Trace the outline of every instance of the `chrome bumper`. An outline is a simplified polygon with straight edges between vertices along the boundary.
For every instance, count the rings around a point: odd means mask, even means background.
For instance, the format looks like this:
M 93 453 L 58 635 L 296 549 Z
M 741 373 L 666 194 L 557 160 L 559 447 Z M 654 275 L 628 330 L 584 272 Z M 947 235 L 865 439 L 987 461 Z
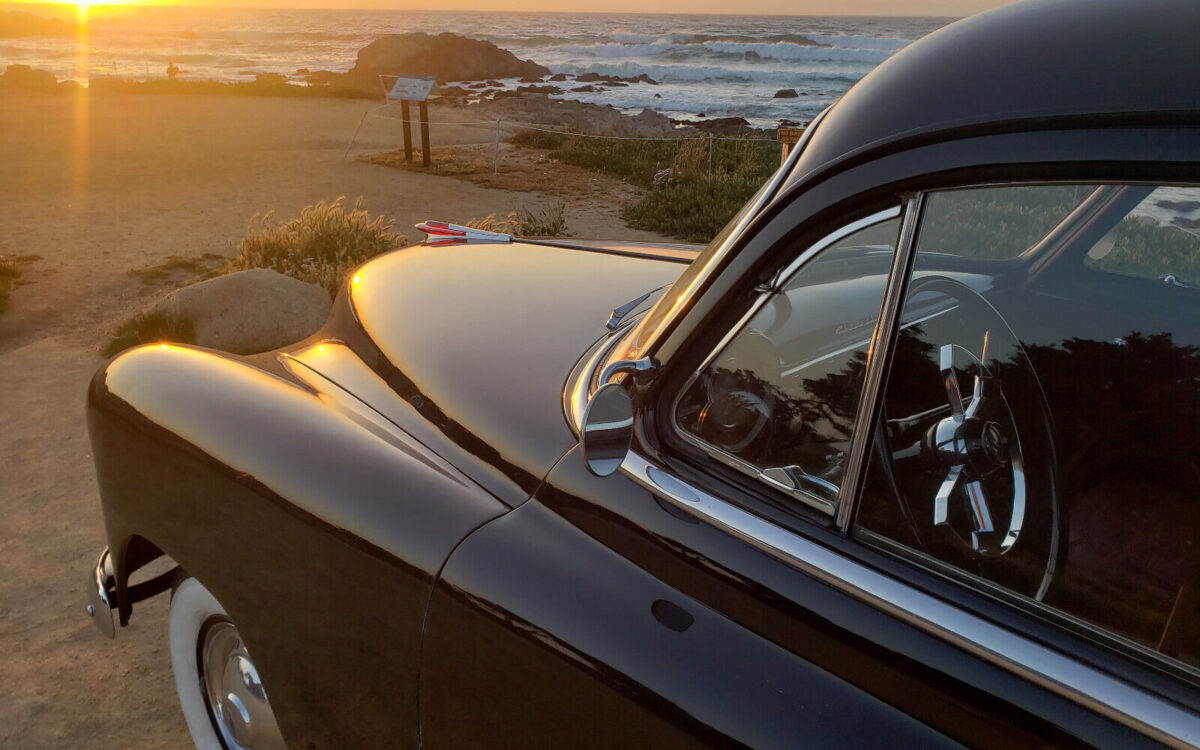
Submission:
M 115 638 L 115 626 L 112 612 L 116 606 L 116 582 L 108 548 L 106 547 L 101 553 L 95 566 L 89 575 L 87 584 L 88 600 L 86 611 L 101 632 L 110 639 Z

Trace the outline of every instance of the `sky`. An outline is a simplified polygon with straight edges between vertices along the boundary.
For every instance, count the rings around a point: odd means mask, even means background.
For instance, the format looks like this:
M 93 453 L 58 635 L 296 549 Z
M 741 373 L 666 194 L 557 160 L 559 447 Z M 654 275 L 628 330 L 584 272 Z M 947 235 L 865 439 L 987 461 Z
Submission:
M 576 12 L 596 11 L 654 13 L 730 13 L 733 7 L 738 14 L 932 16 L 961 17 L 1006 4 L 1013 0 L 742 0 L 735 4 L 725 0 L 606 0 L 602 3 L 569 6 L 558 0 L 348 0 L 342 3 L 330 0 L 189 0 L 177 4 L 160 0 L 117 0 L 121 5 L 195 5 L 233 7 L 312 8 L 340 7 L 366 9 L 476 10 L 483 11 L 516 10 L 531 12 L 548 12 L 568 10 Z M 91 5 L 103 5 L 105 0 L 98 0 Z M 12 8 L 12 3 L 2 3 Z

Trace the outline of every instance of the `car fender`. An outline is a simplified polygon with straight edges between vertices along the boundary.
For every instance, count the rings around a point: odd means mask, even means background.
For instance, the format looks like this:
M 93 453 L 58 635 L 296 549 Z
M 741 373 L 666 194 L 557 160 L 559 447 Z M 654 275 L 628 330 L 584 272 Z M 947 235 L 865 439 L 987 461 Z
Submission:
M 311 378 L 302 386 L 272 354 L 246 359 L 192 347 L 157 345 L 134 349 L 114 359 L 94 377 L 89 394 L 88 416 L 113 564 L 117 610 L 124 625 L 132 608 L 127 586 L 131 572 L 161 551 L 210 588 L 246 637 L 272 696 L 281 693 L 279 722 L 289 740 L 376 742 L 405 723 L 415 742 L 416 665 L 423 619 L 434 579 L 454 546 L 474 529 L 508 508 L 382 417 L 356 403 L 332 383 Z M 345 684 L 348 669 L 364 687 L 356 716 L 324 715 L 323 704 L 301 686 L 322 684 L 323 669 L 329 684 Z

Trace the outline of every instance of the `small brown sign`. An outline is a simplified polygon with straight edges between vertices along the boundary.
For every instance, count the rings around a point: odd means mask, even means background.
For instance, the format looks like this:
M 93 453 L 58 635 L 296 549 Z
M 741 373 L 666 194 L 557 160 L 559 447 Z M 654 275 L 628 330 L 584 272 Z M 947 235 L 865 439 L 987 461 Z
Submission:
M 779 127 L 777 133 L 777 141 L 784 144 L 794 144 L 798 142 L 804 132 L 805 128 Z

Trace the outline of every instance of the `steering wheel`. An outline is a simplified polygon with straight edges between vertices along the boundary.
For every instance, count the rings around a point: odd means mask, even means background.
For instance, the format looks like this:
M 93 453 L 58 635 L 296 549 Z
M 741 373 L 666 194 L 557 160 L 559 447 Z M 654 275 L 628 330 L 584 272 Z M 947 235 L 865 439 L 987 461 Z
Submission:
M 735 455 L 744 457 L 748 449 L 752 450 L 756 442 L 770 437 L 770 427 L 777 398 L 771 386 L 780 383 L 782 366 L 777 350 L 769 338 L 760 331 L 749 328 L 737 337 L 710 370 L 710 375 L 706 384 L 707 401 L 698 418 L 698 433 L 707 441 Z
M 1040 600 L 1050 585 L 1057 559 L 1060 526 L 1050 414 L 1039 382 L 1021 343 L 996 309 L 967 285 L 943 276 L 929 276 L 912 281 L 885 404 L 885 428 L 877 446 L 887 470 L 881 472 L 900 502 L 925 553 Z

